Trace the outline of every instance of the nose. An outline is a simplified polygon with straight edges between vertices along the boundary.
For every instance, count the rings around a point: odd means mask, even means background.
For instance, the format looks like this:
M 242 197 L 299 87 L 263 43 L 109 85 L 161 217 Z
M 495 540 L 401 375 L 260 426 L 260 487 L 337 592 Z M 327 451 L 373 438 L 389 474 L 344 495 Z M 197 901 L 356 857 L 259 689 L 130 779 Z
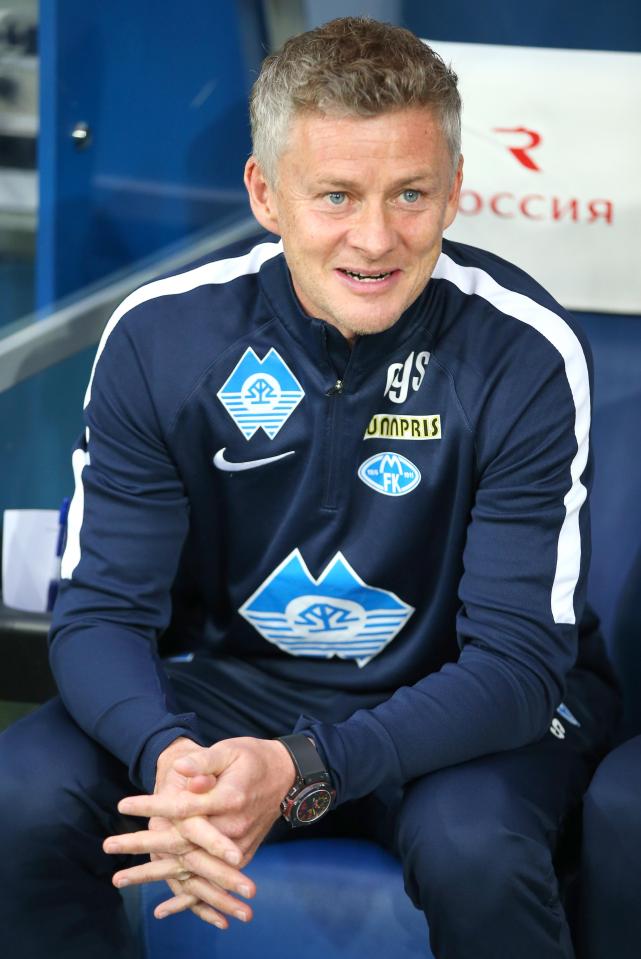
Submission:
M 353 248 L 372 261 L 379 260 L 392 250 L 396 243 L 396 234 L 392 222 L 392 214 L 382 201 L 372 200 L 363 203 L 352 224 L 349 235 L 349 242 Z

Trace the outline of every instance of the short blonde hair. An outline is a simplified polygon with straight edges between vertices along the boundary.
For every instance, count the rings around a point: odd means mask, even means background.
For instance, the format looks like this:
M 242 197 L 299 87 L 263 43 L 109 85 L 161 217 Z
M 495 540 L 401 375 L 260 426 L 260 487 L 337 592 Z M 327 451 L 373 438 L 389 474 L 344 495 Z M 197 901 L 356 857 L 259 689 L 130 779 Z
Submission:
M 280 50 L 265 59 L 250 96 L 250 117 L 254 155 L 268 180 L 275 185 L 278 160 L 286 144 L 290 122 L 297 113 L 308 111 L 331 115 L 367 117 L 406 107 L 426 106 L 433 110 L 441 125 L 452 161 L 452 176 L 458 167 L 461 145 L 461 100 L 457 87 L 457 76 L 436 52 L 407 29 L 363 17 L 347 17 L 333 20 L 313 30 L 290 38 Z

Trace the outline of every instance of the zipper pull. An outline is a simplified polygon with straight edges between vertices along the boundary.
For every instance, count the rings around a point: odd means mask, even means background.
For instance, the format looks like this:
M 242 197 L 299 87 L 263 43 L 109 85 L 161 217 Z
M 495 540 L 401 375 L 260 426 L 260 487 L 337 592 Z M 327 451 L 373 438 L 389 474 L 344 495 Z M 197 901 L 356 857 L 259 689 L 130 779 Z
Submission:
M 341 379 L 337 379 L 336 383 L 326 393 L 327 396 L 334 396 L 343 393 L 343 382 Z

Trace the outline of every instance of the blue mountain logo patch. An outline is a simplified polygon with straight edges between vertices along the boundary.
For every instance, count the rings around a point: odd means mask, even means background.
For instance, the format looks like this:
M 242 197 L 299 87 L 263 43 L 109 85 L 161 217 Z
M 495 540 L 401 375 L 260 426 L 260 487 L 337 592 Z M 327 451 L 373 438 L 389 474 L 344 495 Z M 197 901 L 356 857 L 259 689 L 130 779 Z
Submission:
M 268 577 L 240 609 L 239 613 L 267 640 L 291 655 L 352 659 L 362 668 L 392 641 L 415 610 L 392 592 L 366 585 L 339 551 L 317 580 L 312 576 L 299 550 L 295 549 Z
M 261 427 L 270 439 L 274 438 L 304 396 L 303 389 L 277 351 L 272 347 L 263 359 L 259 359 L 253 349 L 249 346 L 217 394 L 221 402 L 247 440 Z
M 396 497 L 405 495 L 415 489 L 421 481 L 421 474 L 417 467 L 406 458 L 400 454 L 392 452 L 381 452 L 371 457 L 362 463 L 358 471 L 359 478 L 368 486 L 378 492 L 388 496 Z

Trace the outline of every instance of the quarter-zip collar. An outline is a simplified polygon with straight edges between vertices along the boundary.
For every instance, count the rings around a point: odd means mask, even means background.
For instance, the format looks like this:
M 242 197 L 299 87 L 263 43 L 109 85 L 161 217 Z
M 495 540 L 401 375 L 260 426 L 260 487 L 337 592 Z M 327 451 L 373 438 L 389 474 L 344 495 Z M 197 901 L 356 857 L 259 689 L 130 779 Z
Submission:
M 351 357 L 351 349 L 349 343 L 336 327 L 328 323 L 324 323 L 324 328 L 326 347 L 331 364 L 338 380 L 343 380 L 345 376 L 345 372 Z
M 276 316 L 312 359 L 323 368 L 334 370 L 328 351 L 328 324 L 321 320 L 307 315 L 303 310 L 294 291 L 290 273 L 284 255 L 280 254 L 266 262 L 261 268 L 259 278 L 262 289 Z M 407 342 L 422 328 L 427 328 L 430 305 L 434 295 L 434 284 L 428 281 L 427 287 L 391 328 L 379 333 L 359 337 L 354 346 L 349 362 L 349 377 L 352 384 L 370 371 Z

